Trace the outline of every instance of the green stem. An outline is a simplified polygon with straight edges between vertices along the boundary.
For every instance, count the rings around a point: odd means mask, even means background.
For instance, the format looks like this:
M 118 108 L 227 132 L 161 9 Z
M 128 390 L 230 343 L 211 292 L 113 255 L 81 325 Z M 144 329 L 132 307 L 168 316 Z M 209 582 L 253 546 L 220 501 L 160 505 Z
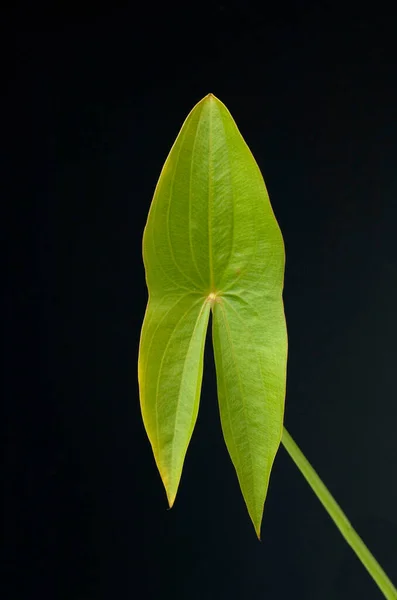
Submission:
M 389 600 L 397 600 L 397 590 L 384 571 L 352 526 L 341 509 L 332 496 L 315 471 L 284 427 L 282 439 L 282 442 L 286 450 L 301 472 L 347 542 L 351 547 L 385 596 Z

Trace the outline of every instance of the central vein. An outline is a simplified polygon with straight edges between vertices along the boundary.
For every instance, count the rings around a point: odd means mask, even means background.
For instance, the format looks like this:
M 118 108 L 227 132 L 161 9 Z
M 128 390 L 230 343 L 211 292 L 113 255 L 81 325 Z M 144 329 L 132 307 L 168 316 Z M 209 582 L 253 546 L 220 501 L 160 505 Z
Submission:
M 214 289 L 213 261 L 212 252 L 212 204 L 213 200 L 212 177 L 212 116 L 211 103 L 209 109 L 209 167 L 208 171 L 209 175 L 208 186 L 208 237 L 209 259 L 210 283 L 211 289 Z

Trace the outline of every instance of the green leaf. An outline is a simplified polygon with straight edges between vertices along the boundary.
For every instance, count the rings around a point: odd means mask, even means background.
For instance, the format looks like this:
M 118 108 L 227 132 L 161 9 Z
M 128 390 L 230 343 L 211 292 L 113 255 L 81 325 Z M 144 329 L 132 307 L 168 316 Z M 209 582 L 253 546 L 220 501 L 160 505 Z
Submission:
M 273 213 L 261 173 L 227 108 L 211 94 L 197 104 L 187 117 L 165 163 L 156 188 L 144 233 L 143 252 L 149 300 L 141 335 L 138 372 L 143 420 L 171 507 L 176 495 L 188 446 L 197 417 L 202 376 L 204 344 L 210 308 L 213 315 L 213 339 L 222 430 L 249 513 L 259 538 L 263 510 L 271 469 L 282 436 L 287 356 L 287 337 L 282 298 L 285 255 L 282 236 Z

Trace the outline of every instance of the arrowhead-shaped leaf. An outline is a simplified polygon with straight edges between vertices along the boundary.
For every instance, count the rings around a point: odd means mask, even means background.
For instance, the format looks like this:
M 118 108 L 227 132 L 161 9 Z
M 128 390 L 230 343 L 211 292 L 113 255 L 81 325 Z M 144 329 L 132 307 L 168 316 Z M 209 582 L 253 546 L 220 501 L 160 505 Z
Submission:
M 282 436 L 287 356 L 287 337 L 282 298 L 285 256 L 282 236 L 272 210 L 264 182 L 258 167 L 227 108 L 211 93 L 195 106 L 185 121 L 165 163 L 157 185 L 144 234 L 143 251 L 149 299 L 141 336 L 138 371 L 143 420 L 167 494 L 170 506 L 174 502 L 187 449 L 197 417 L 202 377 L 204 344 L 210 309 L 213 315 L 213 337 L 222 428 L 227 447 L 236 471 L 246 504 L 258 536 L 271 469 Z

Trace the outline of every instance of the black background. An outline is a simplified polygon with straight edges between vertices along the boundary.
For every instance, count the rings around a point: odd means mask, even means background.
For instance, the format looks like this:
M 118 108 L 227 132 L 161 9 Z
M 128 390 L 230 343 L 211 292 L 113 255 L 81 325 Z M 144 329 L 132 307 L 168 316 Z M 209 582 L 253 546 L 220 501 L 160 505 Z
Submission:
M 284 299 L 289 333 L 289 356 L 286 425 L 392 579 L 397 582 L 397 396 L 396 392 L 397 282 L 396 222 L 397 214 L 397 86 L 394 7 L 337 7 L 332 3 L 299 2 L 269 7 L 227 2 L 179 4 L 49 8 L 16 4 L 2 22 L 5 43 L 3 133 L 7 277 L 3 311 L 6 326 L 5 451 L 5 600 L 55 599 L 92 600 L 120 598 L 224 599 L 379 599 L 383 597 L 344 541 L 282 447 L 276 459 L 259 542 L 250 521 L 222 437 L 218 414 L 212 352 L 208 343 L 200 412 L 174 508 L 170 511 L 141 420 L 136 371 L 139 336 L 147 298 L 141 254 L 141 236 L 159 171 L 187 113 L 209 91 L 226 103 L 259 163 L 285 240 L 287 257 Z

